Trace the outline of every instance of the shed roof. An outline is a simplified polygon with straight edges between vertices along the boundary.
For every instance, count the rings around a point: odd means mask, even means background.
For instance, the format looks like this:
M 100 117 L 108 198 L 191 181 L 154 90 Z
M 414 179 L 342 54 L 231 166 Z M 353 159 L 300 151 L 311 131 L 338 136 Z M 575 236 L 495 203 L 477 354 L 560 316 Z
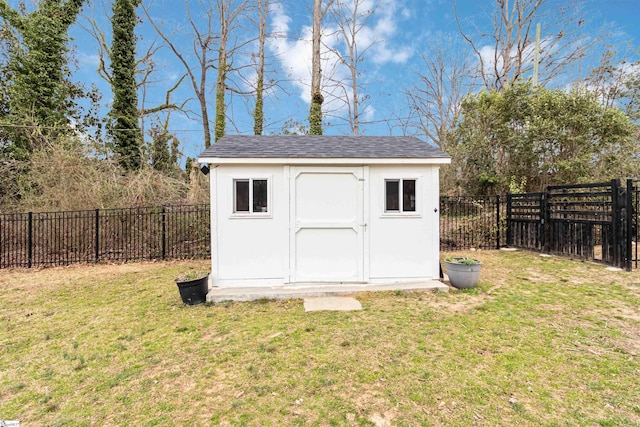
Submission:
M 226 135 L 199 155 L 200 160 L 204 162 L 216 159 L 361 159 L 443 159 L 446 164 L 451 157 L 439 149 L 428 144 L 414 137 L 394 136 L 310 136 L 284 135 L 256 136 Z

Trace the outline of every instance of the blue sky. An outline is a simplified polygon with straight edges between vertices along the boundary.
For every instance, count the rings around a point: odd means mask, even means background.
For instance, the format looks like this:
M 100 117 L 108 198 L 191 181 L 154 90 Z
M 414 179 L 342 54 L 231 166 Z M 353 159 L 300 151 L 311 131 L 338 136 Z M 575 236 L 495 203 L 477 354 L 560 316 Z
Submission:
M 401 134 L 407 131 L 398 120 L 408 116 L 407 90 L 417 83 L 416 73 L 423 69 L 421 55 L 429 51 L 430 42 L 440 33 L 461 40 L 457 29 L 451 0 L 378 0 L 375 12 L 367 21 L 361 37 L 362 46 L 376 42 L 367 52 L 361 64 L 362 94 L 369 96 L 363 116 L 361 133 L 369 135 Z M 272 7 L 269 19 L 271 38 L 268 44 L 269 61 L 268 66 L 269 77 L 278 80 L 278 88 L 269 91 L 265 106 L 266 120 L 265 133 L 281 133 L 285 122 L 290 119 L 306 125 L 309 105 L 311 0 L 281 0 Z M 581 30 L 587 39 L 606 24 L 613 34 L 611 41 L 622 49 L 626 41 L 632 40 L 635 47 L 640 46 L 640 0 L 586 0 L 583 8 L 586 24 Z M 72 32 L 77 47 L 74 55 L 78 68 L 74 77 L 88 84 L 96 84 L 103 94 L 102 105 L 106 112 L 111 101 L 110 87 L 97 75 L 98 44 L 85 30 L 92 18 L 110 40 L 109 0 L 91 0 Z M 138 50 L 141 54 L 152 43 L 161 47 L 154 56 L 156 68 L 145 96 L 145 106 L 150 107 L 164 100 L 166 90 L 173 86 L 185 70 L 172 53 L 161 42 L 142 14 L 137 28 L 140 39 Z M 173 113 L 169 129 L 181 140 L 181 150 L 185 155 L 194 156 L 204 149 L 201 122 L 192 90 L 185 80 L 175 93 L 173 100 L 192 98 L 186 105 L 189 114 Z M 190 57 L 191 38 L 179 32 L 188 31 L 184 2 L 180 0 L 145 0 L 151 16 L 176 42 L 186 55 Z M 465 28 L 472 34 L 475 28 L 490 31 L 493 2 L 489 0 L 457 0 L 458 13 Z M 252 101 L 246 97 L 230 94 L 228 98 L 230 122 L 227 126 L 227 133 L 251 134 L 254 128 L 251 116 Z M 326 85 L 325 96 L 330 124 L 324 128 L 326 134 L 346 134 L 351 131 L 343 118 L 346 110 L 338 92 Z M 197 22 L 204 23 L 200 16 L 211 1 L 202 2 L 190 0 L 191 14 Z M 210 117 L 214 114 L 215 71 L 208 76 Z M 234 79 L 239 89 L 249 90 L 253 74 L 246 69 L 241 80 L 237 75 Z M 327 61 L 324 70 L 335 69 L 334 77 L 340 81 L 346 74 L 346 70 Z M 241 41 L 252 37 L 253 31 L 245 21 L 244 28 L 234 34 Z M 344 45 L 327 35 L 324 41 L 331 47 L 343 51 Z M 328 33 L 336 28 L 329 16 L 324 22 Z M 452 51 L 464 50 L 466 46 L 461 42 L 451 44 Z M 237 64 L 249 63 L 249 55 L 236 59 Z M 573 0 L 555 0 L 567 5 L 573 5 Z M 565 83 L 576 76 L 571 75 L 562 77 Z M 546 22 L 541 22 L 544 36 Z M 325 57 L 332 58 L 331 54 L 325 50 Z

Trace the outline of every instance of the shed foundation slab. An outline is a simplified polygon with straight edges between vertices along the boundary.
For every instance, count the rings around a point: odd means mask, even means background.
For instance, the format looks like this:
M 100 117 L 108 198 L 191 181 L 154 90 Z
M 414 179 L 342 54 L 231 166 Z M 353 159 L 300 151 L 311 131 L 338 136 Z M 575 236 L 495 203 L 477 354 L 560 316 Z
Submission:
M 362 292 L 393 291 L 434 291 L 448 292 L 449 288 L 445 283 L 435 280 L 417 282 L 395 283 L 357 284 L 301 284 L 271 287 L 255 287 L 211 288 L 207 296 L 207 302 L 216 303 L 224 301 L 250 301 L 262 299 L 300 299 L 310 297 L 325 297 L 356 294 Z

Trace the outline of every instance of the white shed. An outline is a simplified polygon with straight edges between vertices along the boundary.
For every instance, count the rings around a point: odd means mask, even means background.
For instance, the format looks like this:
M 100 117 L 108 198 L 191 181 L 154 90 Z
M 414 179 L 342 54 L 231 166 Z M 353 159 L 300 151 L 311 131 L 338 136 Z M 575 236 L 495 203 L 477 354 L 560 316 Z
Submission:
M 392 283 L 439 279 L 439 166 L 451 162 L 447 154 L 414 137 L 274 136 L 226 136 L 200 154 L 198 162 L 210 165 L 212 274 L 212 285 L 220 287 L 264 287 L 317 283 Z

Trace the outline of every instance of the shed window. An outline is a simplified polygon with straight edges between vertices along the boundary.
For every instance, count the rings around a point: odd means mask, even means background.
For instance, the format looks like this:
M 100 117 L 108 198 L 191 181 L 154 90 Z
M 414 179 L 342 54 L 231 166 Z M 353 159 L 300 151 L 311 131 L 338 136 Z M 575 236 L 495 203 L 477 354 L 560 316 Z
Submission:
M 389 179 L 385 181 L 385 212 L 416 212 L 416 179 Z
M 268 213 L 268 181 L 265 179 L 236 179 L 233 181 L 234 187 L 234 213 Z

